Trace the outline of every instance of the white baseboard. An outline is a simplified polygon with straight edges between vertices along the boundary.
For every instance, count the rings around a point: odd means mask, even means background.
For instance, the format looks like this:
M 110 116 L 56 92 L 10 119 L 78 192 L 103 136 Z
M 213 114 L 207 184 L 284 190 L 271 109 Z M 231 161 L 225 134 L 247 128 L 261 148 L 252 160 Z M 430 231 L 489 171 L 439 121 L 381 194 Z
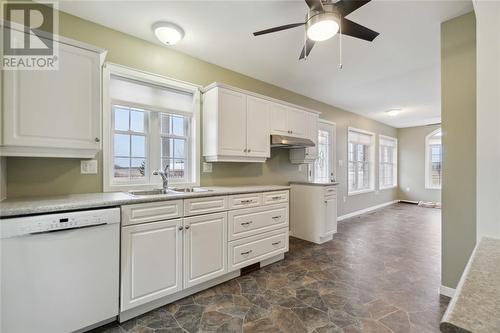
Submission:
M 353 217 L 379 209 L 399 202 L 399 200 L 395 200 L 393 201 L 392 201 L 381 204 L 352 212 L 338 217 L 336 221 L 340 221 Z
M 453 297 L 455 293 L 455 289 L 441 285 L 439 289 L 439 294 L 452 298 Z

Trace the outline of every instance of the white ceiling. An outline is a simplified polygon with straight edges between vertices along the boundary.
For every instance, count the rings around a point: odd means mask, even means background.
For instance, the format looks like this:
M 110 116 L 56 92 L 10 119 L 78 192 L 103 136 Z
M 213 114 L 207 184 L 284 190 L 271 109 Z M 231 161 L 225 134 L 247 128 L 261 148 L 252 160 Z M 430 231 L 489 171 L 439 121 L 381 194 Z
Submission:
M 304 1 L 105 1 L 81 1 L 74 0 L 59 2 L 60 10 L 158 44 L 151 30 L 152 23 L 159 21 L 170 21 L 182 26 L 186 33 L 184 40 L 172 48 L 196 57 L 324 102 L 377 120 L 396 127 L 416 126 L 440 122 L 440 23 L 473 10 L 471 0 L 424 1 L 392 1 L 374 0 L 351 14 L 348 18 L 379 32 L 379 36 L 371 43 L 348 37 L 343 37 L 343 69 L 339 71 L 339 41 L 337 36 L 328 41 L 316 44 L 307 61 L 298 61 L 304 38 L 303 27 L 254 38 L 252 32 L 284 24 L 303 21 L 307 8 Z M 384 112 L 393 108 L 400 108 L 404 111 L 394 118 Z

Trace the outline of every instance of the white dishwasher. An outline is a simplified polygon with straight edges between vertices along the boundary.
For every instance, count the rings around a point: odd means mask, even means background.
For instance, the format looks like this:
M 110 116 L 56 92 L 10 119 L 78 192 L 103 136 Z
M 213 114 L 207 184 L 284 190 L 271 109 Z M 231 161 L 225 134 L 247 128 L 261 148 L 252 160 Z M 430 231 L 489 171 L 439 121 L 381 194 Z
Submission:
M 99 323 L 103 323 L 113 320 L 118 313 L 119 291 L 119 234 L 120 208 L 110 208 L 4 219 L 0 220 L 0 320 L 2 333 L 65 333 L 83 330 Z

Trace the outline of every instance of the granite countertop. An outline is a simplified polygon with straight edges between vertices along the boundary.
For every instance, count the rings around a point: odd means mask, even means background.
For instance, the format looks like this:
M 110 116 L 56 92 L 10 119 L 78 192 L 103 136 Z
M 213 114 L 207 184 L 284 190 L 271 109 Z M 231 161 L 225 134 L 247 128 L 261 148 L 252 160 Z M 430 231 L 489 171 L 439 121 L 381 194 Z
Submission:
M 334 186 L 339 184 L 338 182 L 316 181 L 292 181 L 288 183 L 291 184 L 307 185 L 316 186 Z
M 266 185 L 260 185 L 258 186 L 220 187 L 202 187 L 211 190 L 207 192 L 176 193 L 142 196 L 135 196 L 125 192 L 93 193 L 43 197 L 15 198 L 4 200 L 0 202 L 0 218 L 13 217 L 56 212 L 86 209 L 91 208 L 98 208 L 111 207 L 129 204 L 162 201 L 200 197 L 227 195 L 284 190 L 288 190 L 290 186 Z
M 442 319 L 440 327 L 442 332 L 449 333 L 485 333 L 500 332 L 500 244 L 500 239 L 488 238 L 483 238 L 480 243 L 476 247 L 469 261 L 456 290 L 455 294 L 446 311 Z

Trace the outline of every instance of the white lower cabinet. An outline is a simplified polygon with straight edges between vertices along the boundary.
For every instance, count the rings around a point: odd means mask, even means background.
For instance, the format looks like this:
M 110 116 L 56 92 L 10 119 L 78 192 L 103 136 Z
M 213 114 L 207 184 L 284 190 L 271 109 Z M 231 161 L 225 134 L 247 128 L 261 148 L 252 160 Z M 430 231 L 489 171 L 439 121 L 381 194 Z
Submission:
M 122 227 L 121 242 L 121 311 L 128 310 L 135 307 L 174 293 L 182 289 L 182 245 L 182 233 L 179 229 L 182 225 L 182 219 L 169 220 Z
M 248 193 L 223 196 L 204 197 L 136 204 L 122 206 L 121 257 L 121 288 L 120 320 L 141 314 L 174 300 L 188 295 L 236 276 L 235 271 L 248 265 L 279 256 L 288 251 L 289 219 L 288 189 L 280 191 Z
M 226 256 L 227 248 L 227 212 L 184 218 L 184 227 L 183 244 L 184 248 L 183 261 L 184 289 L 207 281 L 227 273 L 227 260 Z

